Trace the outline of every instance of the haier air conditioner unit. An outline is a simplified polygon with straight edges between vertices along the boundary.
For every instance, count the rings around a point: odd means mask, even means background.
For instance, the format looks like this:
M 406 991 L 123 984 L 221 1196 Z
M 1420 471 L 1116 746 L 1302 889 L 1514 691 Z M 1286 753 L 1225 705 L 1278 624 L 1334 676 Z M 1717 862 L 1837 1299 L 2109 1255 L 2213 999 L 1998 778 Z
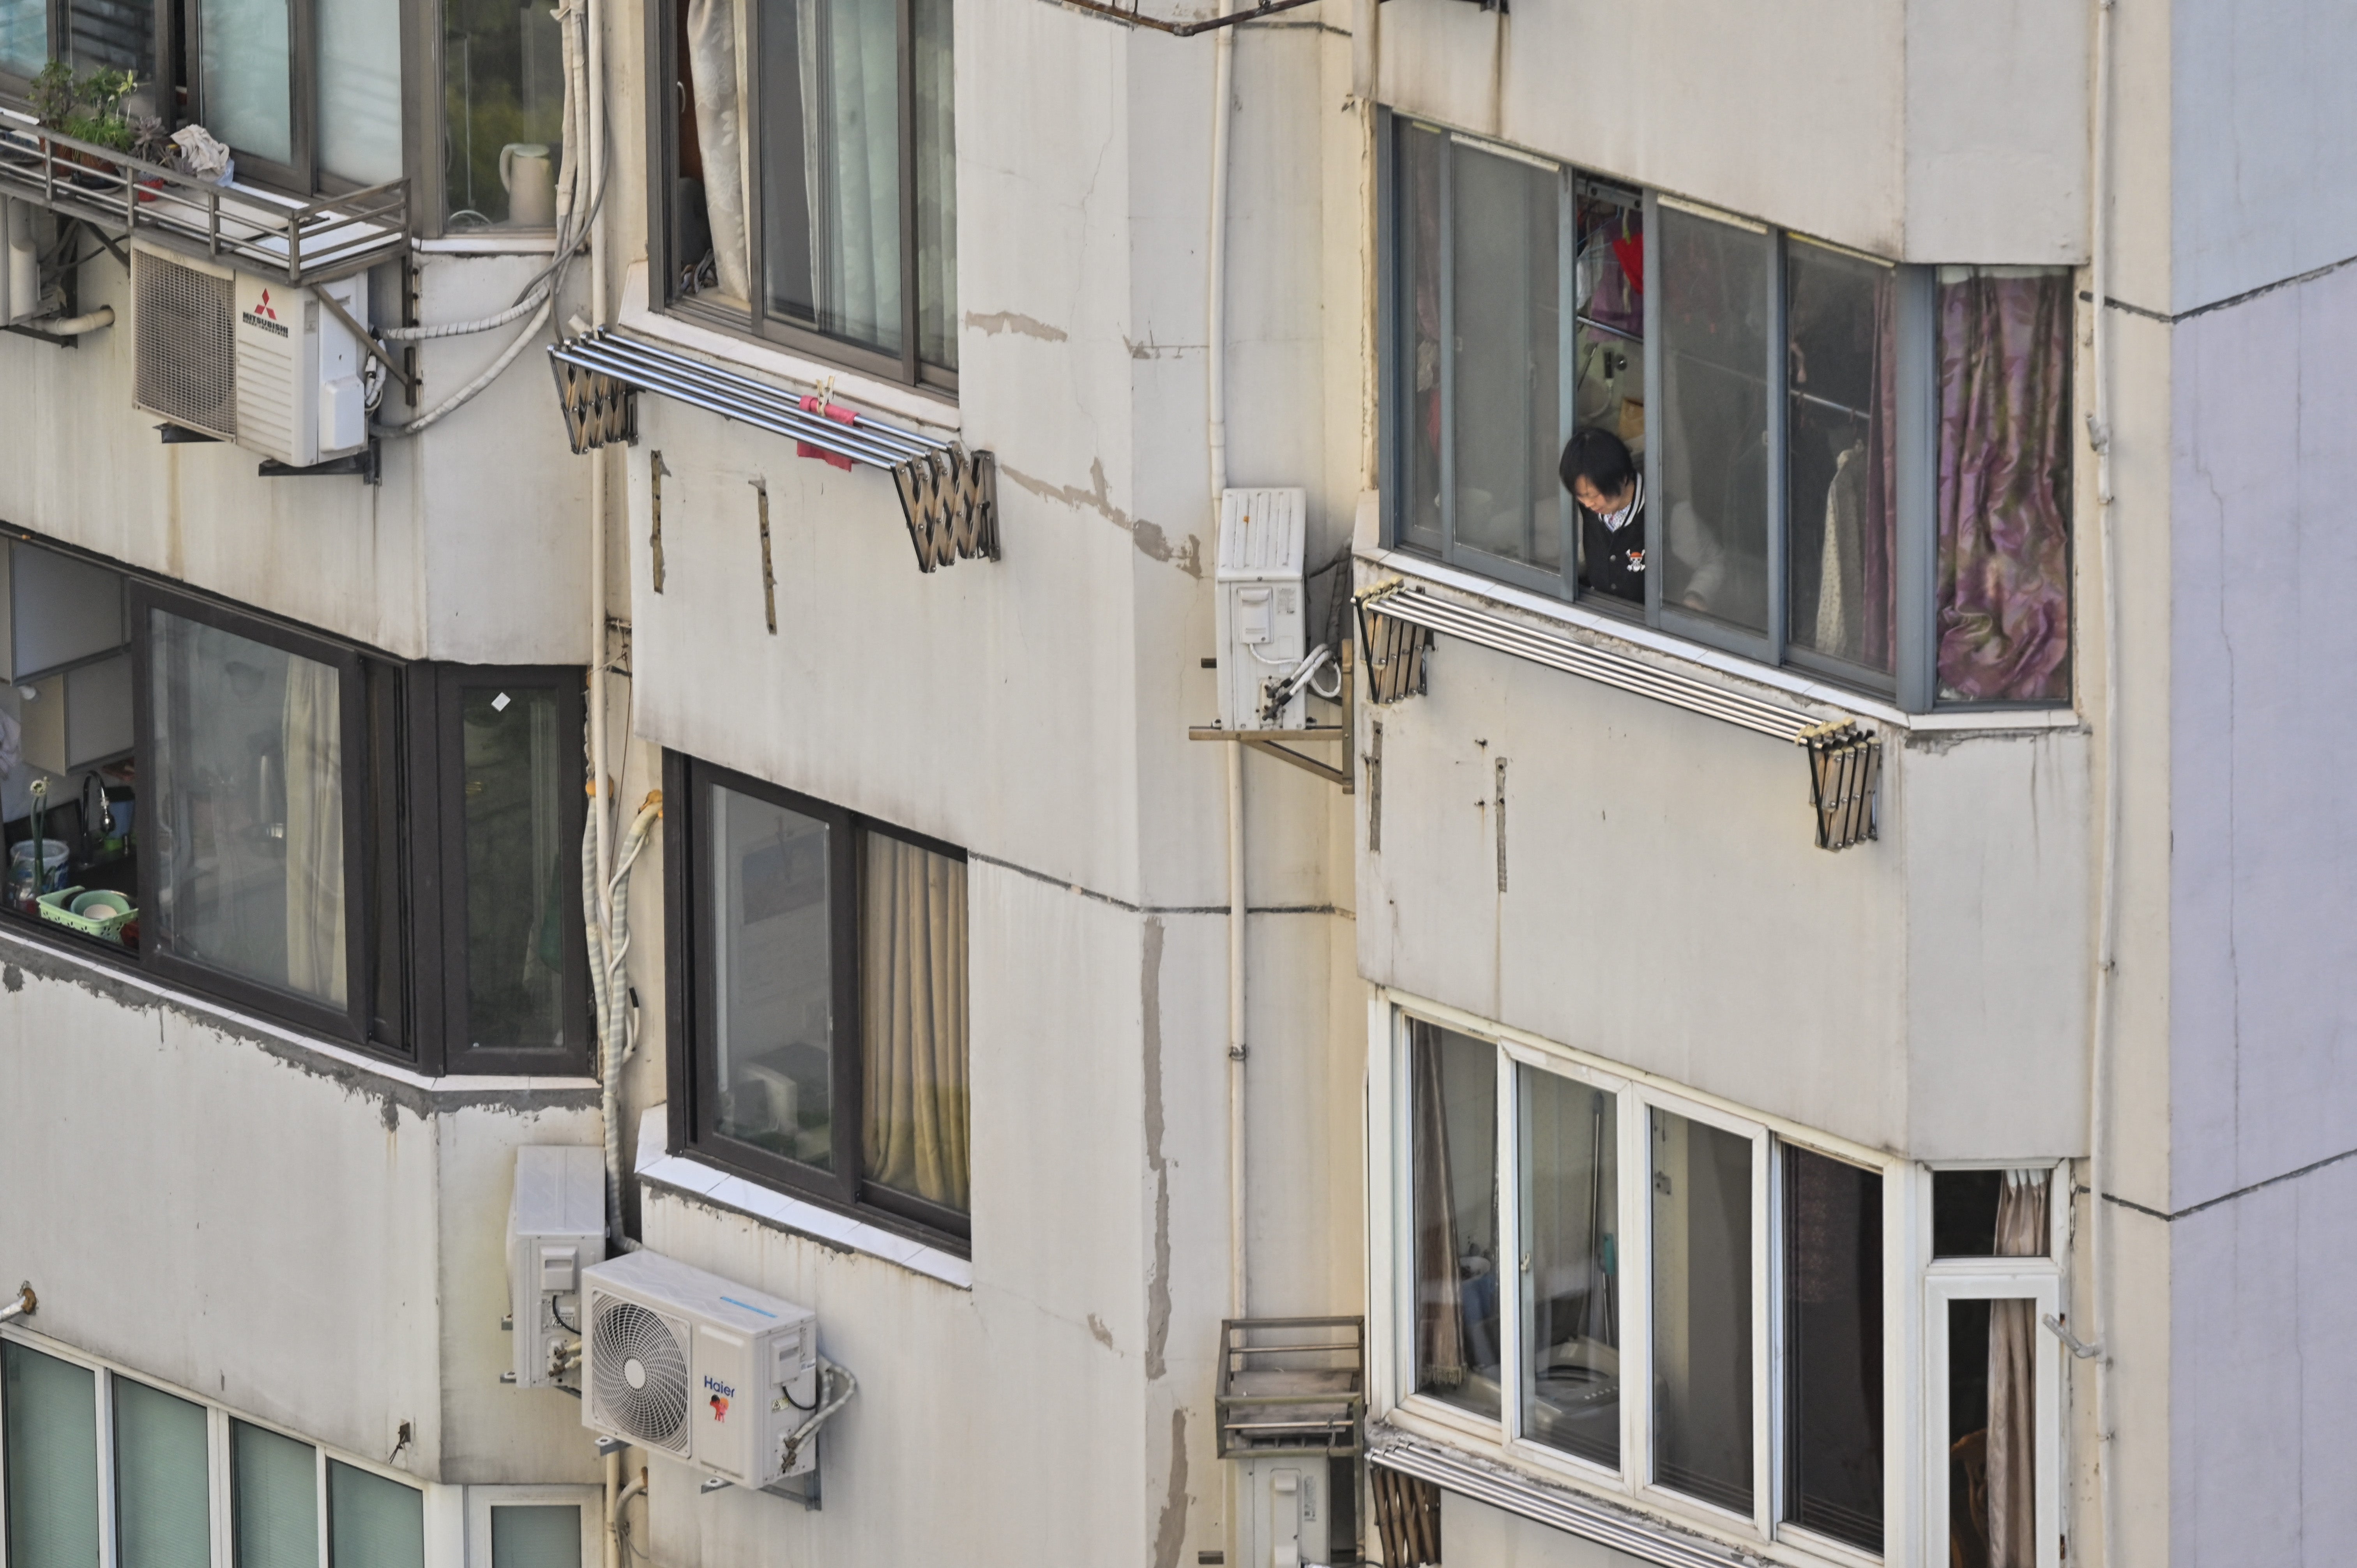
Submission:
M 237 444 L 292 467 L 307 467 L 359 453 L 368 445 L 364 350 L 350 329 L 321 300 L 331 297 L 355 323 L 367 324 L 368 292 L 365 275 L 301 285 L 138 244 L 131 252 L 135 406 L 182 427 Z
M 1298 687 L 1280 689 L 1301 662 L 1307 650 L 1304 565 L 1306 493 L 1302 489 L 1229 489 L 1222 492 L 1218 543 L 1215 611 L 1221 724 L 1229 730 L 1297 729 L 1306 723 L 1306 702 Z
M 821 1384 L 814 1312 L 651 1251 L 638 1250 L 584 1271 L 584 1424 L 603 1434 L 681 1460 L 740 1487 L 761 1487 L 803 1474 L 814 1464 L 815 1444 L 787 1441 L 819 1407 Z

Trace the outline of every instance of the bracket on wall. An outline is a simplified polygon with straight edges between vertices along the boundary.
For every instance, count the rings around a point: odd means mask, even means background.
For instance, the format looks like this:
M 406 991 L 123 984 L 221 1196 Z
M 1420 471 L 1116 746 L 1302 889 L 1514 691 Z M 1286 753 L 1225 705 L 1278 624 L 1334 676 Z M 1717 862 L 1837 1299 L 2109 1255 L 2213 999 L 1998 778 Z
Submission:
M 1813 725 L 1795 738 L 1808 751 L 1812 800 L 1816 817 L 1816 843 L 1821 849 L 1839 851 L 1878 837 L 1877 802 L 1882 748 L 1880 739 L 1860 729 L 1854 722 L 1844 720 Z
M 1354 682 L 1352 649 L 1346 640 L 1340 651 L 1340 703 L 1345 722 L 1330 725 L 1313 725 L 1301 729 L 1231 730 L 1218 725 L 1190 727 L 1187 735 L 1190 741 L 1234 742 L 1286 762 L 1340 787 L 1345 794 L 1355 794 L 1356 779 L 1351 744 Z M 1341 764 L 1339 768 L 1302 754 L 1282 742 L 1342 745 Z
M 314 465 L 299 467 L 288 465 L 274 459 L 263 459 L 257 466 L 258 476 L 265 478 L 312 478 L 361 477 L 366 485 L 374 486 L 381 482 L 380 447 L 378 438 L 372 435 L 361 451 Z
M 1431 645 L 1432 630 L 1426 626 L 1385 613 L 1381 603 L 1403 586 L 1403 579 L 1394 578 L 1361 590 L 1354 596 L 1359 634 L 1364 651 L 1370 701 L 1384 706 L 1426 692 L 1426 657 Z

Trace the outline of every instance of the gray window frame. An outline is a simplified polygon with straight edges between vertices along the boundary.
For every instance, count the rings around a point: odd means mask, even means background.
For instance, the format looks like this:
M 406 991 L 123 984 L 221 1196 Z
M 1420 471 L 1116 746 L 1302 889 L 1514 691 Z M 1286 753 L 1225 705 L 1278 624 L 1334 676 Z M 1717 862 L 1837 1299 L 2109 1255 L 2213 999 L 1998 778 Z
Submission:
M 1824 243 L 1792 230 L 1732 214 L 1719 215 L 1763 229 L 1769 239 L 1768 293 L 1767 631 L 1758 636 L 1663 601 L 1662 572 L 1648 571 L 1643 608 L 1578 590 L 1575 542 L 1568 537 L 1559 575 L 1491 557 L 1456 543 L 1453 487 L 1444 479 L 1441 497 L 1442 539 L 1437 552 L 1407 537 L 1404 505 L 1413 397 L 1402 342 L 1401 137 L 1410 127 L 1528 163 L 1536 160 L 1559 170 L 1561 222 L 1568 234 L 1576 182 L 1588 180 L 1642 194 L 1645 246 L 1645 373 L 1648 391 L 1663 384 L 1659 229 L 1663 193 L 1608 174 L 1510 148 L 1434 122 L 1385 108 L 1378 111 L 1377 161 L 1380 486 L 1384 544 L 1717 650 L 1853 689 L 1913 713 L 1954 709 L 2050 711 L 2071 701 L 1979 703 L 1939 699 L 1936 683 L 1937 381 L 1936 267 L 1867 257 L 1894 269 L 1897 322 L 1895 422 L 1894 670 L 1887 674 L 1792 645 L 1786 623 L 1792 573 L 1786 547 L 1790 501 L 1786 483 L 1789 363 L 1785 353 L 1786 258 L 1791 245 Z M 1453 291 L 1448 281 L 1453 220 L 1447 194 L 1453 155 L 1443 158 L 1439 249 L 1442 269 L 1442 426 L 1452 430 Z M 1662 420 L 1656 397 L 1648 405 L 1643 475 L 1647 498 L 1664 496 Z M 1663 561 L 1666 507 L 1649 498 L 1644 519 L 1648 561 Z M 1558 251 L 1566 299 L 1570 298 L 1575 259 L 1568 241 Z M 1717 210 L 1671 198 L 1679 208 L 1708 221 Z M 1563 329 L 1567 375 L 1571 314 L 1566 306 Z M 1561 414 L 1566 440 L 1574 414 L 1567 397 Z M 1444 475 L 1452 441 L 1443 438 Z

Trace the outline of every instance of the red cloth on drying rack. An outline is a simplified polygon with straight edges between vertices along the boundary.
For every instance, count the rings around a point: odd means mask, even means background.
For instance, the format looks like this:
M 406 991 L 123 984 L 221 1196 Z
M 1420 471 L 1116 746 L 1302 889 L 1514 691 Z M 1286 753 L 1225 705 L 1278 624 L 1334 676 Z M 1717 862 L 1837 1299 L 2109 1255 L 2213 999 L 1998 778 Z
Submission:
M 829 403 L 823 406 L 817 395 L 808 395 L 800 399 L 800 407 L 806 413 L 819 413 L 848 425 L 856 425 L 858 417 L 852 409 Z M 797 441 L 797 456 L 808 458 L 819 458 L 847 471 L 854 466 L 853 459 L 823 449 L 809 443 Z

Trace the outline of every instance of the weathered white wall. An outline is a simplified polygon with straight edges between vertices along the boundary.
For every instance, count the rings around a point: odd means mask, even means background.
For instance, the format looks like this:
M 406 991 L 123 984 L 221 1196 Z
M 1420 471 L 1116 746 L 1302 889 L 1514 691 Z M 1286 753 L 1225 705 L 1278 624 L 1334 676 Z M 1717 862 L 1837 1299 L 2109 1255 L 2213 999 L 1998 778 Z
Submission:
M 1494 12 L 1453 0 L 1392 0 L 1382 7 L 1383 101 L 1401 110 L 1879 254 L 1917 262 L 2073 263 L 2085 259 L 2089 26 L 2085 7 L 2011 0 L 1995 6 L 1964 0 L 1818 0 L 1771 7 L 1728 6 L 1704 0 L 1633 6 L 1592 0 Z
M 350 1452 L 385 1455 L 406 1421 L 414 1439 L 397 1463 L 424 1480 L 591 1480 L 574 1401 L 501 1389 L 496 1378 L 506 1368 L 504 1225 L 515 1145 L 595 1141 L 594 1090 L 442 1093 L 363 1070 L 210 1010 L 181 1004 L 10 934 L 0 940 L 0 1256 L 39 1291 L 40 1307 L 27 1327 Z

